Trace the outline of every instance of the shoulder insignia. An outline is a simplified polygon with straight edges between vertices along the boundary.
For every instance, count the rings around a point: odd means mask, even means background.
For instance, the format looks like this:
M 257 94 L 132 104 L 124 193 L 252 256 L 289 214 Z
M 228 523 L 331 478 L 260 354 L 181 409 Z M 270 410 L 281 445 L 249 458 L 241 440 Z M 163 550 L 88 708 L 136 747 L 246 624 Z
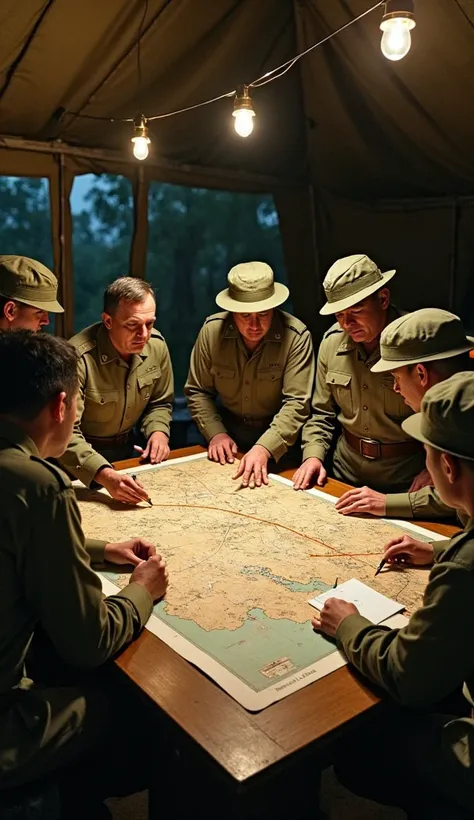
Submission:
M 86 353 L 95 348 L 96 348 L 97 344 L 95 340 L 90 339 L 85 341 L 77 345 L 71 342 L 76 349 L 78 356 L 81 357 Z
M 61 468 L 50 462 L 34 455 L 30 455 L 30 460 L 40 465 L 51 473 L 57 480 L 61 490 L 68 489 L 71 485 L 71 481 L 65 472 Z
M 287 328 L 291 330 L 299 335 L 303 335 L 305 332 L 309 332 L 307 326 L 300 320 L 296 317 L 284 311 L 280 311 L 282 319 L 283 325 Z
M 161 341 L 165 341 L 164 337 L 160 331 L 155 328 L 153 328 L 151 333 L 151 337 L 160 339 Z
M 214 321 L 224 321 L 228 318 L 229 314 L 227 311 L 223 311 L 225 312 L 216 313 L 211 315 L 206 318 L 204 324 L 207 324 Z

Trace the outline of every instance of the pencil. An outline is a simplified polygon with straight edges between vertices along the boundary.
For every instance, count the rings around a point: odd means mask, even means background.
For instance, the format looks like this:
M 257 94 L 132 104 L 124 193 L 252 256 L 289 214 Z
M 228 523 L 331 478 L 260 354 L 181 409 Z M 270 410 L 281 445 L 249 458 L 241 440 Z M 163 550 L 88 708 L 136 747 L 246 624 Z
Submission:
M 375 574 L 374 578 L 375 577 L 379 574 L 385 565 L 386 564 L 386 560 L 384 559 L 382 559 L 377 568 Z
M 152 506 L 153 506 L 153 504 L 151 498 L 148 497 L 146 500 L 149 505 Z M 134 474 L 131 476 L 134 481 L 136 481 L 137 476 L 135 475 L 137 474 Z

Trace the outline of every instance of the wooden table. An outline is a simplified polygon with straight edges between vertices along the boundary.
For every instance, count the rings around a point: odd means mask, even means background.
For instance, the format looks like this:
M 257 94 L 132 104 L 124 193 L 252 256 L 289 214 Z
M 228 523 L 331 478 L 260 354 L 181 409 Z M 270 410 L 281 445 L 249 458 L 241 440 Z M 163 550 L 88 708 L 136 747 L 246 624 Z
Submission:
M 217 773 L 226 773 L 226 781 L 235 787 L 235 795 L 240 793 L 270 771 L 279 773 L 283 767 L 311 752 L 321 751 L 356 720 L 368 715 L 380 702 L 376 694 L 358 680 L 347 666 L 274 704 L 259 713 L 249 713 L 207 677 L 146 630 L 117 660 L 118 666 L 184 734 L 189 745 L 199 748 Z M 350 487 L 330 478 L 322 491 L 338 497 Z M 429 524 L 417 521 L 418 525 L 450 537 L 457 528 L 444 524 Z M 203 452 L 200 446 L 173 451 L 170 459 Z M 136 466 L 139 460 L 133 459 L 114 465 L 121 469 Z M 289 469 L 280 474 L 291 479 L 294 471 Z

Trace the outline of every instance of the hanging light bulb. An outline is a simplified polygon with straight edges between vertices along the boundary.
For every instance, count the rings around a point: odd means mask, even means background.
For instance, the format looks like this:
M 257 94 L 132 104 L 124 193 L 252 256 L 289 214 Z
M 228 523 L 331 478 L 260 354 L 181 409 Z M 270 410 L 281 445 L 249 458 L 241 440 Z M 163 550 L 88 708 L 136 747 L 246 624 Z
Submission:
M 409 52 L 411 45 L 411 30 L 415 28 L 416 24 L 414 17 L 414 4 L 413 0 L 388 0 L 385 4 L 385 11 L 380 27 L 383 33 L 381 41 L 381 49 L 384 56 L 391 61 L 397 61 L 405 57 Z
M 142 160 L 146 159 L 149 153 L 149 149 L 150 139 L 148 135 L 148 129 L 146 123 L 146 118 L 142 115 L 141 115 L 135 119 L 134 126 L 134 132 L 131 141 L 133 145 L 133 153 L 137 160 Z
M 234 123 L 235 130 L 238 135 L 242 137 L 247 137 L 252 133 L 254 125 L 253 120 L 255 113 L 253 109 L 252 101 L 249 92 L 249 85 L 242 85 L 237 88 L 237 92 L 234 101 L 233 117 L 235 118 Z

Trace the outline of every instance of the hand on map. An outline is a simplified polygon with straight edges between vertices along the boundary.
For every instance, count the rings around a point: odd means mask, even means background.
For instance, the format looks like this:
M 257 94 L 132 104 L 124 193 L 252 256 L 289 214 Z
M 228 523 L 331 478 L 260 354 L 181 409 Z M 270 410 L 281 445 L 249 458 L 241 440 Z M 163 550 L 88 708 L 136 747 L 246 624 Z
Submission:
M 137 566 L 152 556 L 156 554 L 156 547 L 150 542 L 142 538 L 134 538 L 127 541 L 108 543 L 105 548 L 104 553 L 104 557 L 106 561 L 119 565 L 130 564 Z
M 350 615 L 355 614 L 360 614 L 357 608 L 352 604 L 337 598 L 328 598 L 319 614 L 313 617 L 311 622 L 313 627 L 316 631 L 322 632 L 331 637 L 335 636 L 338 629 L 343 620 Z
M 300 489 L 304 490 L 309 488 L 315 478 L 318 486 L 323 486 L 327 477 L 327 472 L 323 465 L 322 461 L 316 457 L 312 457 L 305 460 L 298 470 L 295 473 L 293 477 L 293 486 L 296 491 Z
M 234 463 L 235 457 L 238 451 L 237 443 L 226 433 L 218 433 L 210 440 L 208 448 L 208 456 L 211 461 L 218 462 L 223 465 L 227 463 Z
M 261 445 L 255 444 L 246 454 L 240 462 L 239 468 L 233 477 L 234 480 L 240 478 L 242 487 L 251 487 L 249 488 L 259 487 L 263 484 L 268 485 L 268 479 L 267 464 L 271 455 L 269 451 Z
M 433 480 L 429 472 L 426 468 L 416 476 L 413 481 L 410 487 L 408 492 L 415 492 L 421 489 L 426 486 L 433 486 Z
M 165 562 L 160 554 L 156 554 L 141 562 L 134 570 L 130 577 L 130 583 L 136 583 L 145 588 L 155 602 L 162 598 L 165 594 L 168 586 L 168 573 Z
M 113 498 L 124 503 L 135 505 L 148 499 L 148 493 L 139 481 L 134 479 L 129 475 L 120 474 L 111 467 L 107 467 L 100 470 L 96 475 L 94 480 L 105 488 Z
M 375 516 L 384 516 L 386 512 L 386 495 L 364 486 L 365 487 L 352 489 L 343 494 L 338 500 L 335 505 L 336 510 L 343 515 L 371 514 Z
M 434 554 L 433 544 L 416 540 L 410 536 L 405 534 L 389 541 L 384 548 L 383 557 L 387 564 L 410 564 L 416 566 L 424 566 L 433 564 Z
M 157 464 L 168 459 L 170 452 L 168 438 L 164 432 L 155 432 L 150 435 L 147 442 L 146 448 L 142 448 L 137 445 L 134 445 L 134 449 L 140 454 L 140 459 L 143 461 L 147 460 L 152 464 Z

